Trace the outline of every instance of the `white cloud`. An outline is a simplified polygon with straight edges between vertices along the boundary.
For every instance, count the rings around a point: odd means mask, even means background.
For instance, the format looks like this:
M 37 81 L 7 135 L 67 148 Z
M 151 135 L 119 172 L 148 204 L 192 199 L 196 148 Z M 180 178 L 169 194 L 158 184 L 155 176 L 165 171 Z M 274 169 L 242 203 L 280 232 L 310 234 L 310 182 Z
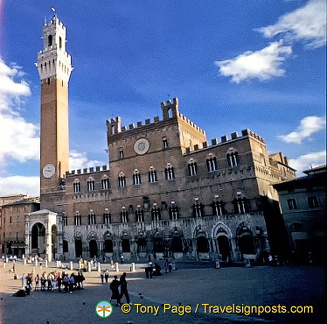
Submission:
M 325 118 L 320 117 L 316 116 L 307 116 L 301 120 L 300 126 L 294 131 L 286 135 L 282 135 L 278 137 L 282 139 L 282 141 L 283 141 L 287 143 L 292 143 L 301 144 L 303 140 L 309 137 L 313 134 L 325 128 L 325 122 L 326 124 Z
M 319 152 L 314 152 L 303 155 L 300 156 L 294 159 L 289 159 L 289 164 L 290 166 L 298 171 L 297 173 L 298 175 L 305 170 L 316 167 L 324 165 L 326 165 L 326 151 L 317 151 Z
M 88 160 L 88 158 L 85 152 L 79 152 L 72 150 L 71 152 L 70 150 L 70 155 L 69 160 L 70 170 L 74 170 L 91 167 L 100 166 L 104 165 L 105 163 L 102 162 L 97 160 Z
M 0 196 L 5 196 L 13 194 L 27 194 L 30 196 L 35 196 L 33 197 L 39 196 L 39 177 L 16 176 L 11 176 L 7 177 L 0 177 Z
M 326 4 L 325 0 L 311 0 L 304 6 L 294 11 L 281 16 L 278 20 L 276 24 L 256 29 L 260 32 L 266 37 L 269 38 L 279 35 L 283 35 L 284 39 L 291 41 L 304 41 L 308 47 L 317 48 L 326 44 Z
M 31 94 L 29 86 L 25 81 L 20 79 L 24 74 L 21 70 L 21 68 L 15 65 L 7 66 L 4 61 L 0 57 L 0 136 L 1 140 L 0 151 L 0 162 L 3 166 L 7 159 L 13 159 L 20 162 L 24 162 L 31 159 L 35 160 L 39 158 L 39 126 L 27 122 L 19 113 L 21 101 L 22 97 L 28 96 Z
M 280 66 L 285 59 L 285 57 L 292 53 L 292 49 L 291 46 L 284 46 L 282 41 L 270 43 L 268 46 L 258 51 L 248 51 L 232 59 L 214 62 L 220 69 L 220 74 L 224 76 L 231 76 L 234 83 L 239 83 L 247 79 L 251 79 L 256 78 L 260 80 L 266 80 L 271 78 L 271 77 L 284 75 L 285 71 Z

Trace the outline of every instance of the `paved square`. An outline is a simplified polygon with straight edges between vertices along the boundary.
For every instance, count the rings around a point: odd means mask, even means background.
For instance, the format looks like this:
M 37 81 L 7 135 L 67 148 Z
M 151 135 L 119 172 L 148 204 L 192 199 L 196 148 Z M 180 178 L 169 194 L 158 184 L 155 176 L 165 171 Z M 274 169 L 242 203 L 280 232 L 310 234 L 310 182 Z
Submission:
M 71 324 L 84 323 L 168 323 L 237 323 L 241 322 L 256 323 L 318 323 L 326 313 L 320 311 L 325 291 L 325 275 L 323 267 L 317 266 L 252 267 L 226 268 L 217 269 L 209 268 L 192 269 L 186 265 L 171 273 L 163 273 L 163 276 L 145 279 L 144 264 L 136 264 L 136 272 L 130 272 L 130 264 L 120 265 L 121 272 L 114 272 L 109 265 L 102 265 L 102 269 L 108 268 L 110 272 L 110 282 L 115 274 L 120 276 L 123 270 L 127 272 L 128 287 L 131 299 L 130 313 L 126 314 L 114 303 L 113 314 L 106 318 L 99 317 L 95 311 L 97 303 L 103 300 L 110 300 L 111 292 L 108 284 L 101 284 L 100 276 L 97 271 L 86 272 L 85 290 L 75 290 L 73 294 L 56 291 L 33 292 L 28 296 L 21 298 L 11 296 L 21 287 L 21 280 L 13 280 L 13 274 L 8 271 L 12 264 L 8 263 L 5 269 L 0 262 L 0 324 L 20 324 L 31 323 L 58 324 L 67 323 Z M 214 313 L 215 308 L 209 309 L 209 305 L 215 307 L 236 305 L 245 307 L 251 305 L 263 306 L 284 305 L 288 307 L 310 305 L 314 307 L 314 314 L 264 314 L 258 315 L 230 314 Z M 49 268 L 34 267 L 17 262 L 16 267 L 17 276 L 30 272 L 34 269 L 35 274 L 57 270 L 53 262 Z M 72 270 L 66 270 L 70 274 Z

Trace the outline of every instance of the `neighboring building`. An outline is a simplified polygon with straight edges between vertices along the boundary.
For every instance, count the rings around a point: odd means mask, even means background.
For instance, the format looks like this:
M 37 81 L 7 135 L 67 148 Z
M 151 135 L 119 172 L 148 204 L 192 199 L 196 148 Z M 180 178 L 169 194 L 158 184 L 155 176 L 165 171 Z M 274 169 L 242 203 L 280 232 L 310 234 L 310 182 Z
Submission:
M 280 153 L 268 155 L 265 142 L 260 136 L 246 129 L 239 136 L 235 131 L 230 138 L 223 136 L 220 141 L 214 139 L 208 142 L 204 131 L 180 113 L 177 98 L 161 104 L 162 118 L 156 117 L 123 128 L 120 117 L 107 120 L 107 137 L 110 169 L 106 166 L 72 171 L 68 170 L 68 79 L 72 70 L 70 58 L 63 45 L 66 41 L 65 28 L 55 15 L 43 28 L 44 40 L 44 50 L 39 53 L 37 66 L 41 80 L 41 161 L 40 166 L 41 198 L 41 211 L 26 215 L 26 242 L 29 253 L 45 253 L 49 259 L 53 257 L 85 257 L 104 256 L 118 258 L 123 254 L 126 260 L 132 257 L 145 258 L 151 255 L 162 257 L 210 259 L 219 258 L 223 261 L 239 261 L 249 256 L 261 261 L 267 252 L 280 253 L 283 249 L 279 226 L 281 219 L 278 203 L 278 196 L 272 185 L 295 177 L 295 170 L 288 166 L 288 160 Z M 46 233 L 41 241 L 41 233 Z
M 15 195 L 9 196 L 15 199 L 7 199 L 10 197 L 1 197 L 0 200 L 8 203 L 1 206 L 0 229 L 0 236 L 1 252 L 5 254 L 15 255 L 21 257 L 25 252 L 25 214 L 37 211 L 40 207 L 39 198 L 32 198 L 25 195 Z
M 325 262 L 326 257 L 325 253 L 327 224 L 326 221 L 326 186 L 327 182 L 326 171 L 326 166 L 321 166 L 303 172 L 308 175 L 292 180 L 273 185 L 280 195 L 280 203 L 287 231 L 291 255 L 292 261 L 307 262 L 311 259 L 315 262 Z

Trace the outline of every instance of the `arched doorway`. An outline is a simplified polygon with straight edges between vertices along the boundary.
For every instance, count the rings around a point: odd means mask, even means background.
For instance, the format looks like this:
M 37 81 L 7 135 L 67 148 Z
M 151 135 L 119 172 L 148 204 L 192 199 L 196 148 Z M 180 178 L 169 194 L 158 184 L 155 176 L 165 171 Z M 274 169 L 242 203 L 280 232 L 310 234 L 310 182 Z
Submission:
M 98 256 L 98 250 L 97 241 L 94 239 L 93 239 L 89 241 L 89 247 L 90 257 L 93 258 L 97 258 Z
M 243 223 L 241 223 L 238 227 L 236 232 L 237 236 L 237 241 L 239 248 L 240 251 L 242 255 L 247 254 L 255 254 L 255 248 L 253 236 L 252 231 Z
M 32 254 L 45 254 L 45 226 L 41 223 L 37 223 L 33 225 L 32 230 Z
M 78 238 L 76 238 L 75 241 L 75 254 L 76 258 L 78 258 L 82 257 L 82 241 L 80 237 Z
M 230 246 L 228 237 L 224 235 L 219 235 L 217 239 L 219 250 L 219 252 L 221 256 L 221 261 L 229 261 L 230 259 Z
M 104 252 L 107 253 L 112 253 L 113 251 L 113 241 L 110 239 L 106 239 L 104 242 Z
M 196 238 L 197 244 L 197 252 L 202 253 L 207 253 L 209 252 L 209 248 L 208 239 L 204 236 L 200 236 Z
M 122 241 L 122 252 L 130 252 L 130 243 L 129 238 L 123 238 Z

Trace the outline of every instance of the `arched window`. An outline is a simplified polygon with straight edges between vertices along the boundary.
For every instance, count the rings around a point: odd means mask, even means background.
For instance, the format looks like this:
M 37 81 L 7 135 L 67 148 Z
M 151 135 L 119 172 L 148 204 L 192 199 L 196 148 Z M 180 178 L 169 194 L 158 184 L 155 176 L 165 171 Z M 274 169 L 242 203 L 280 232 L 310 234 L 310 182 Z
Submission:
M 53 38 L 52 35 L 49 35 L 48 38 L 48 47 L 52 46 L 52 42 Z
M 103 215 L 103 224 L 110 224 L 111 222 L 111 214 L 108 209 L 109 208 L 106 208 Z
M 149 182 L 152 183 L 156 182 L 157 180 L 157 174 L 155 169 L 151 166 L 149 170 L 148 176 L 149 178 Z
M 88 224 L 91 225 L 95 225 L 96 223 L 96 218 L 95 214 L 93 210 L 90 210 L 88 216 Z
M 234 199 L 234 203 L 235 213 L 238 214 L 244 214 L 248 212 L 248 206 L 247 199 L 245 198 L 237 198 L 239 199 Z
M 217 215 L 217 216 L 225 214 L 224 206 L 224 202 L 221 200 L 216 199 L 216 200 L 212 202 L 212 213 L 213 215 Z
M 161 215 L 160 210 L 157 205 L 158 204 L 154 203 L 152 208 L 151 210 L 152 220 L 155 221 L 159 221 L 161 219 Z
M 80 226 L 81 224 L 81 216 L 79 212 L 80 211 L 76 211 L 74 217 L 74 225 L 76 226 Z
M 162 140 L 163 145 L 163 149 L 167 149 L 169 146 L 168 140 L 165 136 Z
M 119 175 L 118 180 L 118 185 L 121 189 L 122 188 L 126 187 L 126 178 L 123 172 L 122 171 Z
M 128 223 L 128 213 L 125 207 L 122 207 L 121 216 L 121 222 L 124 223 Z
M 141 183 L 141 175 L 139 171 L 140 170 L 135 169 L 135 170 L 133 174 L 133 185 L 140 185 Z
M 105 175 L 101 180 L 101 188 L 104 190 L 108 190 L 109 188 L 109 180 Z
M 94 184 L 94 180 L 93 178 L 89 178 L 87 181 L 87 191 L 91 192 L 95 190 L 95 185 L 94 187 L 95 182 Z
M 201 202 L 200 204 L 198 200 L 196 197 L 195 202 L 193 205 L 193 217 L 197 218 L 198 217 L 202 217 L 203 215 L 203 205 Z
M 81 191 L 80 184 L 81 183 L 77 180 L 75 180 L 73 184 L 73 189 L 74 193 L 77 193 Z
M 138 223 L 143 222 L 144 222 L 144 215 L 143 211 L 140 206 L 141 205 L 138 205 L 135 211 L 135 213 L 136 219 Z
M 179 218 L 179 209 L 175 202 L 173 201 L 172 200 L 171 205 L 169 208 L 169 214 L 171 219 L 175 220 Z
M 59 37 L 59 49 L 63 48 L 62 47 L 62 39 L 63 38 Z
M 192 176 L 197 175 L 197 163 L 192 159 L 191 159 L 188 164 L 188 172 L 189 176 Z
M 174 169 L 172 165 L 169 163 L 168 163 L 165 169 L 165 176 L 166 180 L 171 180 L 175 179 Z
M 227 153 L 226 155 L 228 166 L 229 168 L 235 167 L 239 165 L 239 158 L 238 153 L 234 148 L 230 148 Z
M 207 158 L 206 163 L 207 170 L 208 172 L 212 172 L 217 171 L 218 167 L 217 158 L 211 154 L 209 154 L 209 158 Z

